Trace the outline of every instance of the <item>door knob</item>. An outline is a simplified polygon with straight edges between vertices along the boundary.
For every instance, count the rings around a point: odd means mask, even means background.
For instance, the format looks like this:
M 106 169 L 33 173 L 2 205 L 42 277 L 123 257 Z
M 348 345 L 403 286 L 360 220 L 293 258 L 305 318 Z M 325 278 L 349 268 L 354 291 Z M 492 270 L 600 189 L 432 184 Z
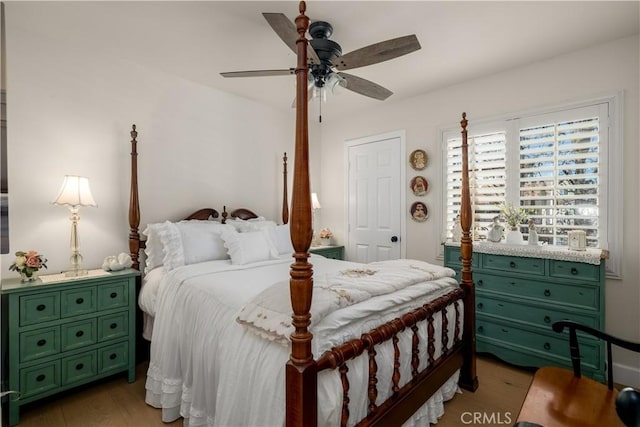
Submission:
M 391 242 L 395 243 L 396 242 L 398 241 L 398 237 L 396 236 L 392 236 L 391 238 Z

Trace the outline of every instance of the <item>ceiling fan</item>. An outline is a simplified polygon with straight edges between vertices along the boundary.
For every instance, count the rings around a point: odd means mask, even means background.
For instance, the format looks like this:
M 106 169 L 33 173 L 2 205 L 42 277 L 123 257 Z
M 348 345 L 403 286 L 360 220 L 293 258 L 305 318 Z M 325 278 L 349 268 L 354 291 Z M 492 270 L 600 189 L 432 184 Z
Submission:
M 383 62 L 412 52 L 420 49 L 421 47 L 415 35 L 409 35 L 380 42 L 361 48 L 343 55 L 341 46 L 328 38 L 332 35 L 333 27 L 326 21 L 315 21 L 309 25 L 309 33 L 312 38 L 308 45 L 309 88 L 327 89 L 333 91 L 343 87 L 356 93 L 380 100 L 385 100 L 394 93 L 375 83 L 365 79 L 342 71 Z M 295 25 L 282 13 L 262 13 L 266 20 L 281 39 L 295 52 L 298 35 Z M 295 67 L 286 69 L 226 72 L 220 73 L 224 77 L 242 77 L 275 76 L 295 74 Z M 312 91 L 308 91 L 310 99 Z

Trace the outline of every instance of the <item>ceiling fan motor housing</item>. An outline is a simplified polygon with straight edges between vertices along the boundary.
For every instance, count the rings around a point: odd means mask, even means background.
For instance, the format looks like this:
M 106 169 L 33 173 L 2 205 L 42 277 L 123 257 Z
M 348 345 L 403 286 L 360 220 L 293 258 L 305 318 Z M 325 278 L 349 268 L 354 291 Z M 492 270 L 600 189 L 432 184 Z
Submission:
M 311 24 L 309 28 L 309 33 L 312 37 L 310 44 L 316 52 L 321 62 L 320 64 L 310 64 L 310 72 L 314 79 L 315 87 L 323 87 L 327 78 L 333 71 L 331 70 L 332 62 L 334 59 L 342 55 L 342 50 L 340 44 L 328 39 L 331 35 L 333 31 L 333 27 L 328 22 L 322 21 L 316 21 Z

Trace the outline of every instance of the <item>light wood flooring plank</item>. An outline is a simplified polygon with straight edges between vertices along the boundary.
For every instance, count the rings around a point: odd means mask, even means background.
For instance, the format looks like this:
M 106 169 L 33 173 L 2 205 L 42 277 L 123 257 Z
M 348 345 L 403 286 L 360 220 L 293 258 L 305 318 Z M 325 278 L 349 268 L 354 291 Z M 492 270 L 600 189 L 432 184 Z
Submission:
M 182 426 L 182 419 L 169 423 L 162 423 L 161 418 L 161 411 L 151 407 L 144 402 L 147 363 L 142 363 L 137 366 L 136 383 L 128 384 L 125 375 L 84 387 L 26 406 L 21 410 L 20 427 L 166 427 Z M 458 427 L 462 425 L 474 425 L 469 422 L 475 416 L 493 417 L 494 424 L 485 422 L 481 425 L 513 425 L 532 379 L 532 372 L 507 365 L 493 358 L 480 356 L 477 362 L 477 371 L 480 385 L 475 393 L 464 391 L 445 404 L 445 413 L 435 427 Z

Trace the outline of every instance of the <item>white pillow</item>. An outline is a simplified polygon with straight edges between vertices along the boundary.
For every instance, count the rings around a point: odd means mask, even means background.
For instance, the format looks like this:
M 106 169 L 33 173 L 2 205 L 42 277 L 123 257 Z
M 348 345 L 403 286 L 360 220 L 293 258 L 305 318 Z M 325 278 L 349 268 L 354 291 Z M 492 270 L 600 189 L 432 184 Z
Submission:
M 264 261 L 278 258 L 278 252 L 274 244 L 265 230 L 256 231 L 240 233 L 227 231 L 223 232 L 221 236 L 231 258 L 232 264 L 246 264 L 260 261 Z
M 171 270 L 179 266 L 214 260 L 227 259 L 229 258 L 223 241 L 220 236 L 225 231 L 236 233 L 233 227 L 215 222 L 203 220 L 192 220 L 175 223 L 166 222 L 161 234 L 161 239 L 164 246 L 164 255 L 163 262 L 166 269 Z
M 232 225 L 237 231 L 242 233 L 256 231 L 261 230 L 267 228 L 272 228 L 276 226 L 276 224 L 274 221 L 266 220 L 262 217 L 247 220 L 235 219 L 227 220 L 226 224 Z
M 163 245 L 159 234 L 161 229 L 165 225 L 162 223 L 154 223 L 152 224 L 148 224 L 142 234 L 146 236 L 145 247 L 144 251 L 146 256 L 144 273 L 147 274 L 154 269 L 163 265 L 164 251 Z
M 269 228 L 267 230 L 271 239 L 274 243 L 279 254 L 292 254 L 294 250 L 291 242 L 290 229 L 289 224 L 284 224 Z

